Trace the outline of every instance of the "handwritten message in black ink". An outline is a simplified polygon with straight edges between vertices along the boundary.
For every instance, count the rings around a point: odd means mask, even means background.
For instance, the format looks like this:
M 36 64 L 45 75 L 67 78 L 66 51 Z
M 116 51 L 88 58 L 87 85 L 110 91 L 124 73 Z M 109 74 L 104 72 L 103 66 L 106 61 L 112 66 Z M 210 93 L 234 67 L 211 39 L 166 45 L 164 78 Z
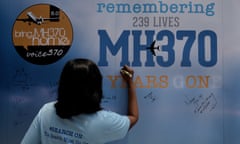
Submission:
M 191 96 L 193 97 L 187 96 L 186 95 L 186 100 L 184 101 L 186 105 L 193 106 L 194 108 L 194 113 L 197 114 L 201 114 L 205 112 L 209 112 L 213 111 L 216 107 L 217 105 L 217 101 L 216 97 L 214 93 L 210 93 L 209 95 L 205 95 L 201 94 L 197 96 Z
M 13 83 L 15 87 L 19 88 L 23 91 L 27 91 L 33 86 L 31 74 L 30 76 L 29 72 L 28 74 L 24 68 L 20 68 L 16 70 L 14 75 L 13 78 Z

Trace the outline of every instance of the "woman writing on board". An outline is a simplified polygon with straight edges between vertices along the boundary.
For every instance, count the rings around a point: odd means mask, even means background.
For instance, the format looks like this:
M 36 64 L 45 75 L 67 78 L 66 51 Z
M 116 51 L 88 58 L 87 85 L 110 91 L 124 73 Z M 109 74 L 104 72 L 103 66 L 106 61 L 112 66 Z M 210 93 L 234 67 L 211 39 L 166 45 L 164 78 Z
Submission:
M 102 109 L 100 105 L 102 97 L 102 76 L 96 64 L 90 60 L 86 59 L 79 59 L 81 58 L 68 61 L 65 65 L 61 74 L 59 84 L 57 101 L 48 103 L 43 106 L 37 114 L 21 142 L 21 144 L 97 144 L 101 144 L 124 138 L 127 133 L 136 123 L 138 119 L 138 108 L 135 87 L 132 80 L 134 72 L 130 67 L 124 66 L 121 71 L 121 75 L 128 85 L 128 115 L 122 115 Z

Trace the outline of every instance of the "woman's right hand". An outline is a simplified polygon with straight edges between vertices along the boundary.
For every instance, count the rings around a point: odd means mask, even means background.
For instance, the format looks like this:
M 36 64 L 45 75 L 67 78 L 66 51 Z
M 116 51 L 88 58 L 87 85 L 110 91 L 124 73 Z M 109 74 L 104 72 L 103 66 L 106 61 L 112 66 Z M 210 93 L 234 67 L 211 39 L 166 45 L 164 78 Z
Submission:
M 120 71 L 121 74 L 124 79 L 124 81 L 125 79 L 128 84 L 133 78 L 134 74 L 134 70 L 128 66 L 126 65 L 124 65 L 122 69 Z

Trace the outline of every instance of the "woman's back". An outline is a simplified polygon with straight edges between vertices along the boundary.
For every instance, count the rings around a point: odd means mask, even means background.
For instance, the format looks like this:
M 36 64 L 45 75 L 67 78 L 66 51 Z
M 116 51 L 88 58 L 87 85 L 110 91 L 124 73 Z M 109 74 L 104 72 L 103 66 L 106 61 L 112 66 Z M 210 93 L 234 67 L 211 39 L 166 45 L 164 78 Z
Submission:
M 28 135 L 22 143 L 35 143 L 37 139 L 43 144 L 76 144 L 101 144 L 115 140 L 123 138 L 127 133 L 129 128 L 130 122 L 127 116 L 123 116 L 113 112 L 101 110 L 93 114 L 83 114 L 75 116 L 70 119 L 63 119 L 56 115 L 55 108 L 54 106 L 55 102 L 51 102 L 44 105 L 41 109 L 38 114 L 35 118 L 33 122 L 34 127 L 30 128 L 27 135 Z

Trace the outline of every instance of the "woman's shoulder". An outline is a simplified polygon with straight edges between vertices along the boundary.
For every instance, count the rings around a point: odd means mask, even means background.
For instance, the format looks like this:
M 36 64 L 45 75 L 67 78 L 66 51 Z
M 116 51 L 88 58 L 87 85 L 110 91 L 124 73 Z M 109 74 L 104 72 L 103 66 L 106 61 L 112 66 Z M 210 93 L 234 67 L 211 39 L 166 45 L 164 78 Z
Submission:
M 56 112 L 55 111 L 55 107 L 54 106 L 56 102 L 57 101 L 50 101 L 52 102 L 45 103 L 41 108 L 39 112 L 42 113 L 44 113 L 52 111 Z
M 104 121 L 110 121 L 108 120 L 112 121 L 113 119 L 113 121 L 117 119 L 125 119 L 128 117 L 124 115 L 122 115 L 120 114 L 112 111 L 106 110 L 101 110 L 97 112 L 97 116 Z
M 97 112 L 97 115 L 105 117 L 112 115 L 120 115 L 115 112 L 108 110 L 101 110 Z
M 45 109 L 54 108 L 54 106 L 56 102 L 57 101 L 51 101 L 46 103 L 42 106 L 41 110 L 42 109 Z

